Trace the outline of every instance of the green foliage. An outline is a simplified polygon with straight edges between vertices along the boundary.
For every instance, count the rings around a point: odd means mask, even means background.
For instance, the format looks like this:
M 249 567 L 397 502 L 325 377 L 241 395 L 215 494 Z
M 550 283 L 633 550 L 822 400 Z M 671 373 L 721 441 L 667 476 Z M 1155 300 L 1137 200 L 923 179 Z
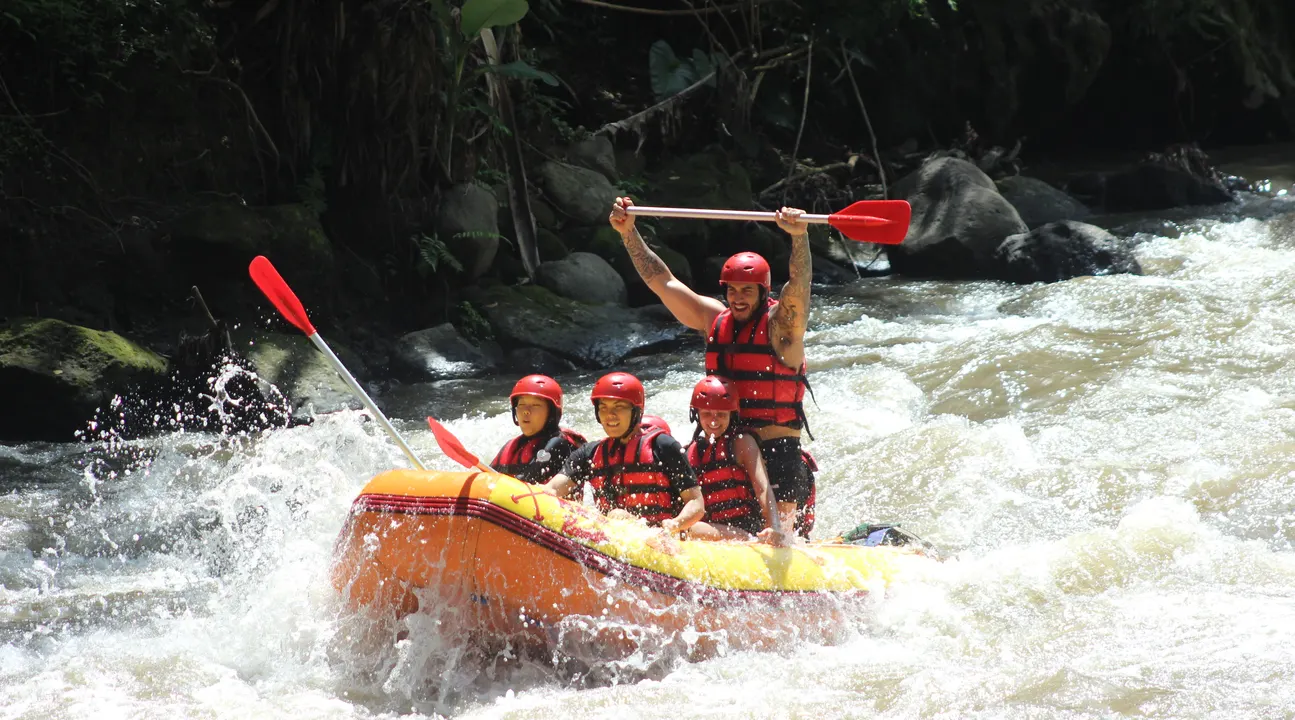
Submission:
M 679 59 L 667 41 L 659 38 L 649 49 L 649 72 L 652 88 L 657 99 L 661 100 L 679 93 L 713 72 L 717 59 L 714 55 L 695 49 L 691 58 Z
M 524 0 L 466 0 L 461 8 L 460 27 L 465 37 L 472 39 L 479 35 L 481 30 L 492 27 L 516 24 L 529 12 L 529 4 Z
M 102 83 L 115 83 L 123 70 L 133 62 L 143 61 L 157 65 L 168 64 L 189 67 L 215 55 L 215 29 L 196 12 L 200 4 L 188 0 L 7 0 L 0 15 L 0 53 L 7 54 L 27 43 L 40 52 L 10 59 L 31 71 L 38 57 L 48 64 L 49 82 L 59 82 L 79 100 L 95 107 L 102 104 Z
M 464 268 L 457 258 L 452 254 L 444 241 L 440 240 L 437 234 L 428 235 L 421 233 L 410 238 L 418 252 L 417 270 L 420 276 L 426 277 L 439 271 L 443 263 L 457 273 L 462 272 Z
M 559 85 L 557 78 L 551 74 L 537 69 L 520 59 L 509 63 L 498 65 L 489 65 L 482 68 L 482 72 L 489 72 L 513 78 L 524 80 L 538 80 L 555 87 Z

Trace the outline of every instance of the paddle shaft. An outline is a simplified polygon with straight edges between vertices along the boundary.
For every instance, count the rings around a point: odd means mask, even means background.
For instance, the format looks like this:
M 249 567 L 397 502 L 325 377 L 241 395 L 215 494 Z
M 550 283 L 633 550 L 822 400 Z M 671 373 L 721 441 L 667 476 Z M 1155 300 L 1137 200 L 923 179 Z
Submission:
M 392 440 L 399 446 L 413 466 L 419 470 L 426 469 L 387 418 L 380 410 L 318 333 L 314 332 L 308 335 L 309 339 L 326 358 L 348 386 L 361 400 Z
M 629 215 L 721 220 L 763 221 L 768 222 L 775 221 L 777 213 L 766 211 L 754 211 L 660 207 L 632 205 L 625 209 Z M 821 214 L 802 214 L 799 219 L 812 224 L 829 224 L 831 215 Z

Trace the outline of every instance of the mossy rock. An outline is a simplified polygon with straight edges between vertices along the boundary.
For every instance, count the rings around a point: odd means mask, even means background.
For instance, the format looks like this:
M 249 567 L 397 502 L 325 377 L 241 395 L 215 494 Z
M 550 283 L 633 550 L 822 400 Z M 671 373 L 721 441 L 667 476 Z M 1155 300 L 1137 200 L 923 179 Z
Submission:
M 293 417 L 300 422 L 313 414 L 363 408 L 362 404 L 324 356 L 303 335 L 266 332 L 242 328 L 231 333 L 235 348 L 247 357 L 261 382 L 264 396 L 273 400 L 283 397 L 293 410 Z M 363 382 L 367 370 L 358 356 L 344 346 L 330 342 L 331 348 L 351 373 Z
M 109 402 L 114 395 L 127 392 L 135 385 L 165 378 L 168 363 L 160 356 L 115 333 L 95 330 L 52 319 L 18 319 L 0 328 L 0 395 L 7 399 L 8 410 L 0 415 L 0 439 L 71 441 L 77 431 L 85 428 L 97 409 Z
M 558 234 L 550 230 L 542 228 L 537 230 L 536 239 L 541 262 L 545 262 L 553 260 L 560 260 L 566 258 L 571 252 L 567 245 Z
M 629 356 L 676 347 L 690 333 L 684 326 L 644 310 L 605 305 L 592 305 L 561 297 L 542 287 L 530 285 L 514 287 L 497 287 L 469 290 L 468 297 L 490 323 L 506 351 L 520 346 L 541 348 L 589 368 L 604 368 L 612 366 Z

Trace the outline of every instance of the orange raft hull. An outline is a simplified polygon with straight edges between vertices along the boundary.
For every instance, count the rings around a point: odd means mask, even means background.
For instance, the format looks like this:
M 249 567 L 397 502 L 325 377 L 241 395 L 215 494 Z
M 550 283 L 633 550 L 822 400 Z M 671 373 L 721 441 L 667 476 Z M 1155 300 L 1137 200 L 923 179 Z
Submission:
M 872 547 L 819 543 L 793 548 L 775 548 L 757 543 L 680 541 L 636 522 L 612 520 L 578 503 L 560 500 L 514 478 L 493 473 L 393 470 L 374 477 L 357 498 L 336 543 L 332 583 L 352 610 L 393 611 L 398 618 L 428 606 L 436 608 L 438 617 L 477 637 L 535 641 L 548 645 L 577 618 L 632 634 L 634 627 L 699 636 L 719 632 L 730 647 L 762 646 L 784 638 L 788 632 L 803 638 L 814 628 L 841 628 L 842 614 L 867 593 L 885 588 L 906 572 L 932 562 L 909 547 Z

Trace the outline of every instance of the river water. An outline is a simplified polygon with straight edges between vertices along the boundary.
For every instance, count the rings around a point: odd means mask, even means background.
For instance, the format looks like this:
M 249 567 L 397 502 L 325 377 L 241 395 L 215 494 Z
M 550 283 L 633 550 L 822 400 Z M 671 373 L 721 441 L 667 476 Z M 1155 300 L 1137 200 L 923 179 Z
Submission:
M 833 644 L 798 643 L 775 652 L 733 652 L 701 662 L 629 658 L 654 671 L 574 684 L 540 661 L 492 670 L 437 642 L 434 613 L 413 619 L 409 639 L 387 654 L 349 653 L 348 624 L 327 581 L 331 548 L 355 493 L 370 476 L 406 462 L 357 412 L 322 417 L 313 425 L 231 440 L 196 433 L 109 444 L 0 445 L 0 718 L 682 717 L 1291 717 L 1295 715 L 1295 231 L 1295 201 L 1253 197 L 1242 206 L 1193 218 L 1181 213 L 1132 219 L 1143 275 L 1089 278 L 1038 286 L 868 278 L 844 287 L 817 288 L 808 345 L 817 404 L 809 409 L 820 464 L 819 537 L 866 520 L 899 521 L 950 556 L 930 576 L 892 588 Z M 503 398 L 513 377 L 467 382 L 429 405 L 478 454 L 490 455 L 513 431 Z M 687 397 L 701 365 L 699 351 L 629 362 L 649 385 L 649 408 L 685 435 Z M 406 417 L 395 422 L 429 466 L 454 470 L 417 419 L 419 402 L 396 394 L 383 400 Z M 569 424 L 593 436 L 596 426 L 585 398 L 595 376 L 565 376 Z

